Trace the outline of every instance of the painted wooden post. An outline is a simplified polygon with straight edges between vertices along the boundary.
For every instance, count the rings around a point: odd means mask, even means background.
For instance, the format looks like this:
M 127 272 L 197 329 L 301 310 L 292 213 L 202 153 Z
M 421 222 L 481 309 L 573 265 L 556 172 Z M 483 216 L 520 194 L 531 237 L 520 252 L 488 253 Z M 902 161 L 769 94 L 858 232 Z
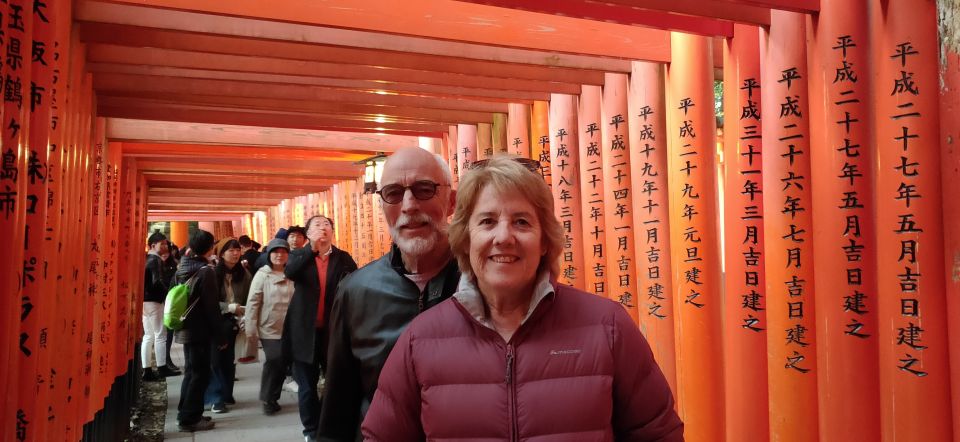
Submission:
M 520 156 L 528 159 L 531 151 L 530 138 L 530 106 L 525 104 L 510 103 L 508 106 L 507 129 L 507 148 L 509 153 Z
M 66 202 L 64 198 L 67 177 L 64 171 L 66 157 L 63 142 L 66 138 L 63 128 L 66 117 L 66 83 L 70 79 L 66 68 L 69 51 L 65 50 L 69 34 L 70 20 L 63 18 L 71 16 L 69 2 L 63 2 L 50 11 L 48 18 L 54 28 L 52 50 L 45 58 L 51 70 L 56 76 L 51 78 L 51 87 L 49 95 L 49 131 L 48 166 L 46 171 L 47 191 L 46 203 L 48 207 L 45 225 L 43 252 L 46 268 L 44 274 L 48 288 L 52 293 L 50 304 L 58 307 L 48 309 L 46 323 L 46 349 L 63 349 L 61 327 L 69 313 L 62 310 L 69 286 L 65 270 L 67 266 L 64 242 L 67 242 L 62 214 L 66 213 Z M 45 415 L 46 423 L 37 433 L 37 440 L 49 440 L 62 432 L 57 430 L 63 425 L 63 403 L 59 401 L 60 393 L 64 388 L 62 375 L 65 371 L 62 358 L 48 355 L 45 364 L 41 364 L 41 392 L 38 396 L 39 412 Z
M 577 96 L 552 93 L 549 105 L 549 132 L 552 136 L 550 144 L 551 168 L 551 175 L 554 179 L 553 190 L 555 215 L 561 222 L 564 229 L 564 247 L 560 259 L 560 274 L 557 281 L 581 289 L 585 288 L 585 272 L 583 254 L 582 201 L 579 180 L 579 159 L 577 154 L 579 147 L 577 124 Z
M 31 423 L 32 430 L 27 435 L 27 440 L 34 440 L 43 430 L 46 412 L 43 408 L 46 401 L 40 397 L 42 383 L 38 381 L 38 375 L 46 373 L 44 362 L 48 362 L 50 357 L 46 339 L 46 331 L 50 326 L 49 311 L 54 305 L 53 292 L 46 276 L 46 257 L 43 253 L 47 212 L 48 141 L 50 105 L 49 96 L 52 85 L 52 72 L 50 63 L 31 62 L 17 52 L 14 56 L 14 64 L 21 63 L 30 67 L 24 74 L 24 81 L 29 78 L 31 84 L 35 85 L 28 103 L 24 103 L 24 113 L 20 131 L 26 134 L 26 144 L 20 149 L 27 157 L 25 207 L 25 219 L 23 237 L 23 243 L 22 272 L 20 279 L 20 306 L 19 343 L 21 350 L 20 365 L 18 369 L 19 386 L 17 414 L 22 413 L 26 421 Z M 42 47 L 52 47 L 54 27 L 42 13 L 53 13 L 44 6 L 39 13 L 28 13 L 32 7 L 26 10 L 24 22 L 32 22 L 32 31 L 28 29 L 24 36 L 23 47 L 37 43 Z M 51 57 L 44 55 L 45 60 Z
M 32 433 L 32 416 L 26 416 L 30 411 L 22 407 L 33 407 L 33 396 L 19 401 L 17 389 L 23 380 L 18 367 L 27 362 L 26 347 L 20 344 L 20 329 L 24 306 L 22 301 L 23 277 L 25 268 L 23 244 L 25 229 L 27 178 L 28 152 L 26 148 L 26 135 L 28 120 L 24 113 L 29 102 L 24 100 L 22 85 L 18 97 L 3 102 L 3 114 L 12 124 L 0 127 L 0 150 L 2 154 L 2 165 L 0 171 L 0 198 L 3 215 L 0 219 L 0 233 L 10 241 L 9 256 L 0 257 L 0 294 L 6 302 L 13 301 L 5 311 L 11 313 L 3 322 L 7 362 L 7 382 L 10 386 L 1 400 L 5 402 L 2 428 L 23 428 L 28 433 Z M 22 0 L 12 0 L 2 8 L 5 17 L 15 14 L 21 18 L 15 23 L 6 23 L 4 45 L 7 53 L 20 54 L 11 64 L 4 63 L 2 72 L 11 84 L 24 85 L 30 82 L 30 60 L 24 57 L 20 49 L 29 46 L 32 21 L 29 6 Z
M 960 321 L 951 318 L 960 318 L 960 259 L 960 226 L 953 221 L 960 219 L 960 201 L 949 192 L 943 192 L 940 199 L 943 207 L 944 231 L 943 240 L 945 251 L 946 283 L 945 292 L 947 300 L 948 335 L 951 373 L 951 390 L 953 418 L 954 440 L 960 439 Z M 960 151 L 956 148 L 960 138 L 960 125 L 955 124 L 956 116 L 960 111 L 960 54 L 949 48 L 945 48 L 945 63 L 941 64 L 941 76 L 944 85 L 940 90 L 940 151 L 941 177 L 942 189 L 949 189 L 960 181 Z
M 457 165 L 461 178 L 469 169 L 471 164 L 477 160 L 477 126 L 466 124 L 458 124 L 457 135 L 458 139 L 457 144 L 458 161 Z
M 640 326 L 671 389 L 676 397 L 676 357 L 674 299 L 670 250 L 669 208 L 667 168 L 668 155 L 663 71 L 665 67 L 659 63 L 633 62 L 628 95 L 628 120 L 631 151 L 631 195 L 633 203 L 633 222 L 635 230 L 635 250 L 634 257 L 637 267 L 637 300 Z
M 634 209 L 630 189 L 631 184 L 630 155 L 627 116 L 627 75 L 606 73 L 602 93 L 601 116 L 601 148 L 604 188 L 603 197 L 607 276 L 607 297 L 623 305 L 636 323 L 638 320 L 636 274 L 636 266 L 634 252 L 633 214 Z
M 937 57 L 939 53 L 936 2 L 884 2 L 873 0 L 869 5 L 874 75 L 874 118 L 877 148 L 876 183 L 878 302 L 881 434 L 885 441 L 904 440 L 946 441 L 952 438 L 946 311 L 944 292 L 943 220 L 941 209 L 940 156 L 936 141 L 939 134 Z
M 585 290 L 607 298 L 606 282 L 607 278 L 605 246 L 603 165 L 601 153 L 601 135 L 600 131 L 601 113 L 601 87 L 583 84 L 579 101 L 578 114 L 578 148 L 579 182 L 581 194 L 583 232 L 584 244 L 583 248 L 584 258 Z
M 763 158 L 764 232 L 767 296 L 768 356 L 771 440 L 817 440 L 817 368 L 813 254 L 811 242 L 812 228 L 810 184 L 810 139 L 808 125 L 807 71 L 805 55 L 804 17 L 800 14 L 774 11 L 771 16 L 770 32 L 765 38 L 761 100 L 765 154 Z
M 540 173 L 549 187 L 552 184 L 550 161 L 551 160 L 550 151 L 549 102 L 543 101 L 535 101 L 532 107 L 531 120 L 531 139 L 533 143 L 530 158 L 540 162 Z
M 668 130 L 670 141 L 670 228 L 677 326 L 677 368 L 678 410 L 686 425 L 685 437 L 689 441 L 714 441 L 723 439 L 724 430 L 721 322 L 720 247 L 716 222 L 718 215 L 716 205 L 715 117 L 713 110 L 713 64 L 710 40 L 705 37 L 671 33 L 671 63 L 668 73 Z
M 189 238 L 189 227 L 187 221 L 171 221 L 170 223 L 171 241 L 182 249 L 188 244 Z
M 813 213 L 813 235 L 816 302 L 820 439 L 825 440 L 880 441 L 878 352 L 876 310 L 876 250 L 873 213 L 875 197 L 873 188 L 875 145 L 872 134 L 870 87 L 871 80 L 870 55 L 866 1 L 823 0 L 816 24 L 809 18 L 807 31 L 811 33 L 809 86 L 810 98 L 810 150 L 812 195 Z
M 483 159 L 491 157 L 494 153 L 492 142 L 492 125 L 487 123 L 479 123 L 476 125 L 477 129 L 477 159 Z
M 760 111 L 761 89 L 759 27 L 738 24 L 734 26 L 734 37 L 726 40 L 724 47 L 724 153 L 725 168 L 724 185 L 725 192 L 724 227 L 726 272 L 724 318 L 726 433 L 728 441 L 740 439 L 762 441 L 769 439 L 768 395 L 766 382 L 757 382 L 767 378 L 767 331 L 762 219 L 763 205 L 762 150 Z
M 460 162 L 459 158 L 458 149 L 459 137 L 457 125 L 451 125 L 447 136 L 448 148 L 448 160 L 453 180 L 452 187 L 456 189 L 461 173 L 459 166 Z
M 507 153 L 509 144 L 507 140 L 507 114 L 503 113 L 494 113 L 492 119 L 492 146 L 495 153 Z

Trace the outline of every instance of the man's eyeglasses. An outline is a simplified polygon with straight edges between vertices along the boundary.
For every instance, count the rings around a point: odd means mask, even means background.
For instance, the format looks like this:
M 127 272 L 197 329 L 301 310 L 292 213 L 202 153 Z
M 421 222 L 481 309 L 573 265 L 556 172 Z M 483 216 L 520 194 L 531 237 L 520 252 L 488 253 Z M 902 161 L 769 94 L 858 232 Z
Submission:
M 402 201 L 408 188 L 417 200 L 425 201 L 431 199 L 436 195 L 438 187 L 443 186 L 449 186 L 449 184 L 440 184 L 430 181 L 423 180 L 416 181 L 409 186 L 405 186 L 398 184 L 391 184 L 384 186 L 376 192 L 386 204 L 397 204 Z

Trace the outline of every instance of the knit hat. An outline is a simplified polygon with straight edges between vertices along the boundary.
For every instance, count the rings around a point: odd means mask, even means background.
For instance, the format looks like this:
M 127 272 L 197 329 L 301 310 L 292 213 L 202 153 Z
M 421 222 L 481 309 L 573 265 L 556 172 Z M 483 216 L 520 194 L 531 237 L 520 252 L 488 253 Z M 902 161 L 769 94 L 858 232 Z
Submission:
M 191 236 L 188 243 L 191 250 L 198 256 L 204 256 L 214 245 L 214 238 L 211 233 L 201 229 L 197 229 Z
M 155 244 L 168 239 L 165 235 L 158 230 L 155 230 L 148 238 L 148 246 L 152 247 Z
M 282 248 L 289 251 L 289 245 L 286 240 L 275 238 L 270 241 L 267 245 L 265 249 L 265 253 L 269 256 L 272 251 L 278 248 Z
M 232 248 L 240 248 L 239 242 L 236 238 L 232 237 L 226 237 L 217 242 L 214 248 L 215 255 L 219 257 L 222 256 L 225 251 Z
M 286 240 L 288 235 L 288 233 L 286 229 L 281 227 L 282 228 L 279 228 L 274 237 L 274 238 Z

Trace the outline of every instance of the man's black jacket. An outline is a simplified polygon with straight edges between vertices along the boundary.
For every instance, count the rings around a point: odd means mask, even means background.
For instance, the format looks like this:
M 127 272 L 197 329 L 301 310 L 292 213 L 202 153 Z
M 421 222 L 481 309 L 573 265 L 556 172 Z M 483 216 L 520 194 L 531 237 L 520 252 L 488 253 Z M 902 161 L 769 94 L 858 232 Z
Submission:
M 334 296 L 342 279 L 347 275 L 357 269 L 357 265 L 349 254 L 333 246 L 327 266 L 323 325 L 316 325 L 319 295 L 319 279 L 315 257 L 310 243 L 301 248 L 292 251 L 284 270 L 285 275 L 295 283 L 294 293 L 291 299 L 284 324 L 283 339 L 285 347 L 290 349 L 295 360 L 312 364 L 316 358 L 314 354 L 317 328 L 323 329 L 328 324 Z
M 452 296 L 459 282 L 460 272 L 455 259 L 451 258 L 442 271 L 430 280 L 423 292 L 408 278 L 398 248 L 393 244 L 390 252 L 353 273 L 342 281 L 334 302 L 330 320 L 330 336 L 325 380 L 324 403 L 321 412 L 318 434 L 320 441 L 333 441 L 352 442 L 359 436 L 359 427 L 375 393 L 380 372 L 399 336 L 416 315 Z

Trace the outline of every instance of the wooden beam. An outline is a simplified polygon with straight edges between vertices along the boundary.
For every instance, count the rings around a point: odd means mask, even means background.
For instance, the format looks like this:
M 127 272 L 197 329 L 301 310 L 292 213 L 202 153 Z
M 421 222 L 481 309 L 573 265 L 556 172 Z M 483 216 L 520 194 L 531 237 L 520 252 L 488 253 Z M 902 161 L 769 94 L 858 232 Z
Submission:
M 241 177 L 243 176 L 272 177 L 282 181 L 285 177 L 294 178 L 306 178 L 322 176 L 325 178 L 345 180 L 358 178 L 362 175 L 363 167 L 352 165 L 338 169 L 336 165 L 330 166 L 305 168 L 296 163 L 291 163 L 284 167 L 253 165 L 242 168 L 233 164 L 215 164 L 199 162 L 181 161 L 155 161 L 143 160 L 138 163 L 138 170 L 144 173 L 202 173 L 235 174 Z
M 208 34 L 216 34 L 265 39 L 406 52 L 482 60 L 618 72 L 630 72 L 630 60 L 546 51 L 516 49 L 395 35 L 389 36 L 382 33 L 330 28 L 299 24 L 221 16 L 192 12 L 168 10 L 95 1 L 85 1 L 78 4 L 74 17 L 79 20 L 121 24 Z M 651 52 L 647 61 L 669 62 L 669 46 Z
M 133 106 L 154 103 L 169 104 L 206 105 L 237 109 L 265 110 L 297 112 L 319 115 L 336 116 L 343 118 L 361 118 L 367 121 L 382 122 L 395 121 L 418 122 L 429 122 L 445 124 L 470 123 L 492 123 L 493 113 L 436 109 L 404 108 L 392 106 L 381 106 L 325 101 L 293 100 L 262 98 L 211 96 L 183 94 L 157 94 L 150 97 L 133 97 L 102 94 L 98 96 L 98 104 L 105 106 Z
M 577 19 L 504 9 L 449 0 L 368 0 L 361 2 L 350 0 L 331 0 L 320 2 L 309 0 L 288 0 L 281 2 L 264 2 L 260 0 L 236 0 L 228 2 L 198 2 L 194 0 L 115 0 L 116 3 L 287 23 L 381 32 L 391 34 L 475 43 L 497 46 L 627 58 L 645 60 L 662 56 L 662 51 L 669 48 L 669 33 L 664 31 L 612 23 L 586 22 Z
M 132 47 L 109 44 L 94 43 L 87 46 L 88 62 L 128 64 L 217 70 L 232 72 L 263 73 L 345 79 L 357 79 L 377 81 L 467 87 L 474 85 L 482 85 L 487 89 L 514 90 L 525 90 L 552 93 L 577 93 L 579 84 L 522 79 L 512 79 L 401 68 L 383 68 L 370 66 L 234 55 L 229 55 L 191 51 L 138 47 Z
M 606 2 L 652 10 L 703 17 L 709 17 L 741 23 L 763 26 L 769 26 L 770 22 L 769 8 L 746 5 L 742 5 L 735 7 L 712 0 L 606 0 Z
M 820 0 L 712 0 L 716 2 L 725 3 L 737 8 L 746 6 L 789 11 L 801 13 L 815 13 L 820 11 Z
M 733 37 L 733 23 L 711 18 L 674 14 L 662 11 L 648 10 L 610 3 L 578 0 L 553 0 L 541 1 L 519 0 L 459 0 L 483 5 L 543 13 L 575 18 L 634 26 L 638 26 L 710 36 Z
M 400 82 L 388 82 L 360 79 L 340 79 L 291 75 L 220 71 L 205 69 L 194 69 L 160 66 L 133 65 L 108 63 L 88 63 L 88 71 L 95 73 L 129 74 L 143 76 L 193 78 L 219 80 L 230 80 L 257 83 L 270 83 L 286 85 L 315 86 L 339 89 L 351 89 L 361 92 L 383 91 L 396 93 L 400 95 L 419 95 L 474 100 L 481 100 L 505 102 L 530 102 L 548 99 L 549 94 L 534 91 L 492 89 L 483 88 L 483 84 L 470 86 L 441 86 L 430 84 L 420 84 Z M 127 94 L 148 97 L 150 93 L 134 93 L 128 90 Z M 173 94 L 160 94 L 164 96 Z
M 137 105 L 121 106 L 98 106 L 98 116 L 112 118 L 130 118 L 163 121 L 175 121 L 187 123 L 199 123 L 279 127 L 279 128 L 368 132 L 376 132 L 401 135 L 423 136 L 442 133 L 448 126 L 438 123 L 377 122 L 288 112 L 251 110 L 247 111 L 187 105 L 165 104 L 141 104 Z
M 506 113 L 507 103 L 462 99 L 456 99 L 419 95 L 401 95 L 381 90 L 375 91 L 354 91 L 320 87 L 310 87 L 265 83 L 254 83 L 235 81 L 125 75 L 121 74 L 101 74 L 94 77 L 94 88 L 98 91 L 144 93 L 142 92 L 195 94 L 208 95 L 214 93 L 221 95 L 255 98 L 278 98 L 287 99 L 340 101 L 349 103 L 394 106 L 422 107 L 427 108 Z
M 366 134 L 345 132 L 314 130 L 299 130 L 265 127 L 211 124 L 187 124 L 171 122 L 128 119 L 106 118 L 106 134 L 108 139 L 116 141 L 135 141 L 253 146 L 277 146 L 353 152 L 359 151 L 380 152 L 392 152 L 403 147 L 419 147 L 418 137 L 381 134 Z
M 490 61 L 398 51 L 347 47 L 321 44 L 267 40 L 232 36 L 210 35 L 162 29 L 106 23 L 81 22 L 77 24 L 82 41 L 89 43 L 103 43 L 142 48 L 146 47 L 223 54 L 370 66 L 374 67 L 418 70 L 514 79 L 519 79 L 602 85 L 603 71 L 594 70 Z
M 149 222 L 162 221 L 241 221 L 244 216 L 251 213 L 251 211 L 225 211 L 221 212 L 203 211 L 195 211 L 197 212 L 185 211 L 153 210 L 148 210 L 147 219 Z
M 206 161 L 234 161 L 240 159 L 254 159 L 260 161 L 267 161 L 276 160 L 309 162 L 318 161 L 331 161 L 358 162 L 371 156 L 370 151 L 333 151 L 277 146 L 229 145 L 201 144 L 149 143 L 123 142 L 122 152 L 124 156 L 143 158 L 184 158 L 195 159 L 202 156 Z

